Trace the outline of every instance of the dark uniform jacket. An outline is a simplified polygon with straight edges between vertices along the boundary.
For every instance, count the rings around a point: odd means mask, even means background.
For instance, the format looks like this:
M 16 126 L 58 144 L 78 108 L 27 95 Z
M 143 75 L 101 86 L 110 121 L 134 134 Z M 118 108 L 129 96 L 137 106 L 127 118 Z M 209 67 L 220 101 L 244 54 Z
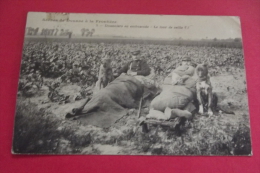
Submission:
M 138 61 L 133 61 L 129 62 L 119 70 L 119 76 L 122 73 L 127 73 L 128 70 L 130 70 L 134 72 L 137 72 L 137 75 L 148 76 L 150 73 L 150 69 L 148 65 L 145 61 L 141 60 L 136 60 Z

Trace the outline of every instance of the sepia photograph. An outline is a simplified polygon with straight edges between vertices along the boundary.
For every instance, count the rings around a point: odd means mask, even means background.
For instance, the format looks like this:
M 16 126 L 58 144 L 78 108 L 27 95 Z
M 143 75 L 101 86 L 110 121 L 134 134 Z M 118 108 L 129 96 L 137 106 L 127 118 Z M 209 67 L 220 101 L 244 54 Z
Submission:
M 246 75 L 240 21 L 239 17 L 233 16 L 194 16 L 170 15 L 103 14 L 56 13 L 28 12 L 21 61 L 19 82 L 17 94 L 12 150 L 12 154 L 103 155 L 166 155 L 175 156 L 179 155 L 188 156 L 252 156 L 250 127 Z

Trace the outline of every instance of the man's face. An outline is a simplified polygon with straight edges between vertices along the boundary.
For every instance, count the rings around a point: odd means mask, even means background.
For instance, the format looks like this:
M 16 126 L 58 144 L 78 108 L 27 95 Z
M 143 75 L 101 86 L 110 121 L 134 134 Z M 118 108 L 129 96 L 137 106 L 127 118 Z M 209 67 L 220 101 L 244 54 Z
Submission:
M 138 57 L 134 55 L 133 54 L 132 59 L 133 61 L 137 61 L 138 59 Z
M 182 66 L 183 65 L 189 66 L 191 64 L 190 61 L 183 60 L 182 62 Z
M 140 59 L 139 55 L 134 56 L 132 57 L 133 61 L 138 63 L 139 62 L 142 60 Z

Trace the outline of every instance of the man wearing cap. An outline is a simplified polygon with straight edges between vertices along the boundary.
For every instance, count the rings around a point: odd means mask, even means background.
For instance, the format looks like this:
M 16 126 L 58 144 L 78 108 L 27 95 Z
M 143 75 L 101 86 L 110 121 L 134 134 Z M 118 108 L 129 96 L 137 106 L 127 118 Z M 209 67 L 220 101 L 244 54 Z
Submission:
M 184 57 L 183 59 L 182 57 L 182 62 L 181 66 L 178 67 L 174 70 L 179 70 L 181 74 L 181 70 L 183 75 L 188 75 L 192 76 L 194 73 L 195 68 L 192 66 L 191 62 L 191 58 L 189 57 Z
M 129 62 L 119 70 L 118 75 L 119 75 L 123 73 L 127 73 L 128 75 L 135 76 L 139 75 L 144 76 L 148 76 L 150 73 L 150 69 L 148 65 L 145 61 L 140 58 L 140 50 L 132 52 L 132 61 Z
M 172 76 L 172 83 L 173 85 L 178 84 L 176 85 L 180 84 L 184 84 L 182 83 L 188 78 L 192 76 L 193 76 L 195 69 L 191 64 L 191 58 L 189 57 L 184 57 L 183 59 L 182 57 L 182 62 L 181 66 L 177 67 L 174 71 L 173 69 Z
M 174 128 L 179 136 L 181 131 L 180 126 L 184 124 L 187 119 L 191 119 L 196 111 L 197 106 L 195 98 L 196 96 L 196 89 L 197 77 L 193 75 L 196 69 L 191 65 L 191 57 L 184 57 L 180 66 L 173 70 L 172 74 L 172 78 L 175 73 L 178 78 L 177 82 L 169 86 L 167 79 L 164 84 L 163 91 L 151 101 L 149 113 L 145 118 L 153 118 L 167 120 L 172 119 L 176 117 L 180 117 L 180 123 Z
M 133 52 L 132 53 L 132 61 L 131 61 L 124 66 L 124 67 L 119 70 L 118 75 L 122 74 L 126 73 L 125 74 L 133 76 L 139 81 L 142 83 L 145 89 L 145 93 L 147 93 L 147 95 L 151 94 L 155 94 L 161 91 L 161 89 L 158 83 L 154 81 L 152 76 L 150 74 L 151 70 L 146 61 L 140 58 L 140 50 Z

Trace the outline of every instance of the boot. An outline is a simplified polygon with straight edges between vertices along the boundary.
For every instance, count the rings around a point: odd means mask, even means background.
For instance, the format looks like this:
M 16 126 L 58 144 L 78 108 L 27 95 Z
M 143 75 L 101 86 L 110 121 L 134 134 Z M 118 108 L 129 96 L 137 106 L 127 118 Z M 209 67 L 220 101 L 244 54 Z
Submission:
M 167 107 L 164 112 L 164 114 L 167 118 L 168 119 L 173 118 L 174 115 L 172 115 L 172 109 L 168 107 Z M 175 117 L 176 117 L 176 116 L 175 115 Z

